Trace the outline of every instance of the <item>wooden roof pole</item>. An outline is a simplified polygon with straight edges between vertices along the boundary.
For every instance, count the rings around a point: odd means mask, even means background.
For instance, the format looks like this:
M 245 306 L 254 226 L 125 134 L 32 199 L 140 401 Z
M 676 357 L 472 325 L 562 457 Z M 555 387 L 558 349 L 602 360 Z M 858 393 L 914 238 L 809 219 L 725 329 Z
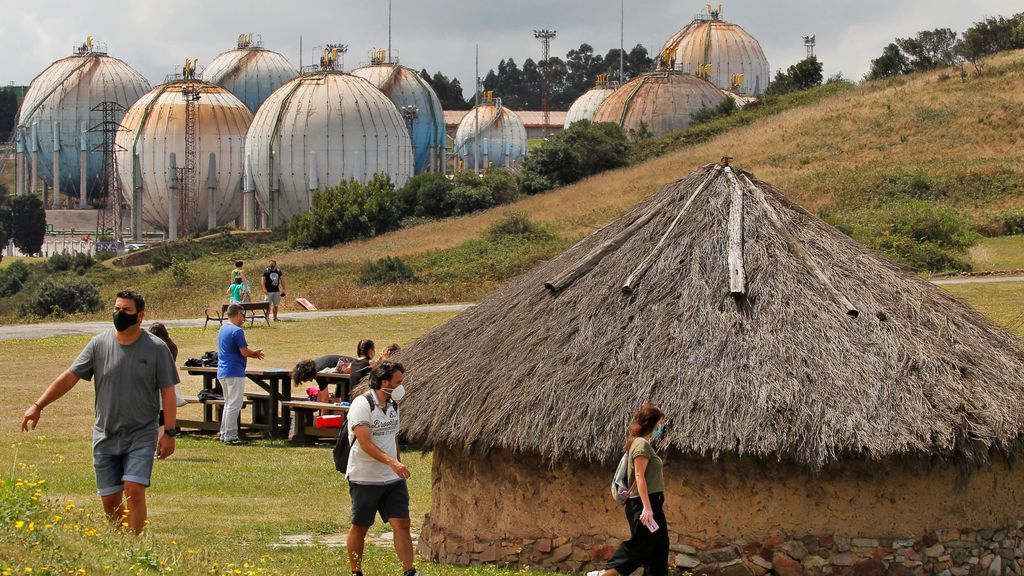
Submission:
M 745 295 L 745 274 L 743 258 L 743 191 L 731 167 L 727 166 L 723 169 L 732 187 L 728 227 L 728 265 L 730 281 L 730 293 L 735 297 Z

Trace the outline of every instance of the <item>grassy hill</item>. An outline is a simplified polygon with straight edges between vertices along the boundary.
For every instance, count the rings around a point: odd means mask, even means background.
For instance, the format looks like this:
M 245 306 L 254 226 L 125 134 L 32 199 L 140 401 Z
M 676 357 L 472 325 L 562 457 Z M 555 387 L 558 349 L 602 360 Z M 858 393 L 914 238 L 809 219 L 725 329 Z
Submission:
M 617 216 L 661 186 L 723 156 L 731 156 L 735 165 L 751 171 L 814 212 L 827 210 L 851 220 L 874 218 L 892 200 L 911 197 L 967 213 L 976 227 L 997 226 L 1024 206 L 1024 51 L 993 56 L 982 75 L 962 79 L 958 69 L 922 73 L 840 90 L 824 87 L 802 98 L 808 103 L 729 130 L 702 143 L 684 146 L 657 158 L 485 212 L 416 226 L 371 239 L 318 250 L 287 251 L 283 243 L 254 246 L 208 256 L 190 262 L 188 280 L 174 280 L 168 271 L 152 273 L 147 266 L 129 270 L 105 270 L 100 276 L 104 298 L 128 284 L 145 291 L 164 317 L 195 316 L 208 304 L 220 303 L 233 258 L 247 258 L 247 274 L 255 279 L 267 256 L 275 254 L 286 275 L 290 295 L 307 297 L 323 308 L 477 300 L 504 280 L 557 253 Z M 356 283 L 362 263 L 386 256 L 400 256 L 414 268 L 421 282 L 370 288 Z M 490 238 L 485 231 L 511 209 L 522 211 L 549 231 L 549 236 L 529 238 Z M 652 144 L 671 149 L 687 139 L 677 134 Z M 14 321 L 18 312 L 0 304 L 0 320 Z M 735 119 L 723 118 L 724 128 L 735 124 Z

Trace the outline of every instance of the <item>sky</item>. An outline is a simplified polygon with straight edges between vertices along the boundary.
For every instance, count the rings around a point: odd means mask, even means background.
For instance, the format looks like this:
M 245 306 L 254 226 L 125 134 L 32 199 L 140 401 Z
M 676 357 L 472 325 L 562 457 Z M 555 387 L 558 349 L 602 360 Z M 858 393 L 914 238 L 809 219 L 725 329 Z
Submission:
M 367 63 L 371 49 L 388 47 L 388 1 L 177 0 L 173 2 L 98 0 L 0 0 L 0 48 L 5 56 L 0 62 L 0 83 L 27 84 L 53 61 L 67 55 L 89 35 L 108 46 L 109 53 L 139 70 L 154 86 L 181 67 L 184 58 L 198 58 L 200 67 L 234 45 L 239 34 L 251 32 L 261 35 L 266 47 L 282 53 L 297 67 L 300 59 L 300 36 L 304 47 L 303 64 L 311 64 L 314 47 L 335 43 L 349 45 L 345 70 Z M 403 65 L 457 77 L 465 88 L 472 90 L 475 48 L 478 44 L 481 77 L 503 58 L 512 57 L 521 65 L 526 58 L 540 59 L 541 47 L 531 31 L 542 27 L 558 31 L 550 53 L 561 56 L 586 41 L 601 55 L 620 44 L 620 1 L 624 6 L 624 42 L 627 49 L 641 43 L 654 55 L 674 32 L 705 10 L 705 3 L 679 0 L 516 0 L 509 2 L 450 0 L 391 0 L 393 52 Z M 739 24 L 759 41 L 773 71 L 787 67 L 806 56 L 802 36 L 816 35 L 816 55 L 824 64 L 826 76 L 841 72 L 846 78 L 861 79 L 884 46 L 897 37 L 913 36 L 918 31 L 945 26 L 959 32 L 986 16 L 1015 14 L 1024 10 L 1022 0 L 819 0 L 736 0 L 724 3 L 723 19 Z

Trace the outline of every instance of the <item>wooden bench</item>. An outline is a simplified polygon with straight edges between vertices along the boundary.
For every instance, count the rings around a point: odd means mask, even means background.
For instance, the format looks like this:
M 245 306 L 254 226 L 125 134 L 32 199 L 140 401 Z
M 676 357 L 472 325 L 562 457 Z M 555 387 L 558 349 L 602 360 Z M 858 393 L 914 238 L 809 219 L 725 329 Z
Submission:
M 313 424 L 316 411 L 347 413 L 348 407 L 334 404 L 305 400 L 290 400 L 281 402 L 282 406 L 290 409 L 294 414 L 294 435 L 289 439 L 295 442 L 306 442 L 312 439 L 321 438 L 337 438 L 340 429 L 332 429 L 318 428 Z
M 176 423 L 178 428 L 185 429 L 193 429 L 218 432 L 220 428 L 220 420 L 222 419 L 225 400 L 217 399 L 199 400 L 197 396 L 184 396 L 186 404 L 201 404 L 215 407 L 215 417 L 213 421 L 197 420 L 178 418 Z M 253 423 L 245 424 L 239 423 L 240 428 L 264 430 L 270 430 L 270 425 L 258 424 L 264 420 L 259 417 L 269 409 L 269 395 L 259 392 L 245 393 L 246 398 L 243 402 L 242 409 L 249 405 L 253 407 Z M 241 413 L 238 418 L 241 419 Z
M 270 302 L 254 302 L 250 303 L 237 304 L 242 307 L 245 318 L 252 325 L 257 318 L 263 318 L 270 326 L 269 314 L 270 306 Z M 204 331 L 210 321 L 218 321 L 221 325 L 227 318 L 226 313 L 230 304 L 222 304 L 219 311 L 215 308 L 206 307 L 205 314 Z

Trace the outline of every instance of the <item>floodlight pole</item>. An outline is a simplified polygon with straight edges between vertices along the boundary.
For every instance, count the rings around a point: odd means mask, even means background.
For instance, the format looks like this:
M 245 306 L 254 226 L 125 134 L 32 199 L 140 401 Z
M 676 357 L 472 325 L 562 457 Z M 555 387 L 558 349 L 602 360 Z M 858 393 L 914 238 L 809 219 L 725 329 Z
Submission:
M 624 49 L 624 0 L 620 0 L 620 49 L 619 80 L 620 85 L 624 83 L 624 56 L 625 58 Z

